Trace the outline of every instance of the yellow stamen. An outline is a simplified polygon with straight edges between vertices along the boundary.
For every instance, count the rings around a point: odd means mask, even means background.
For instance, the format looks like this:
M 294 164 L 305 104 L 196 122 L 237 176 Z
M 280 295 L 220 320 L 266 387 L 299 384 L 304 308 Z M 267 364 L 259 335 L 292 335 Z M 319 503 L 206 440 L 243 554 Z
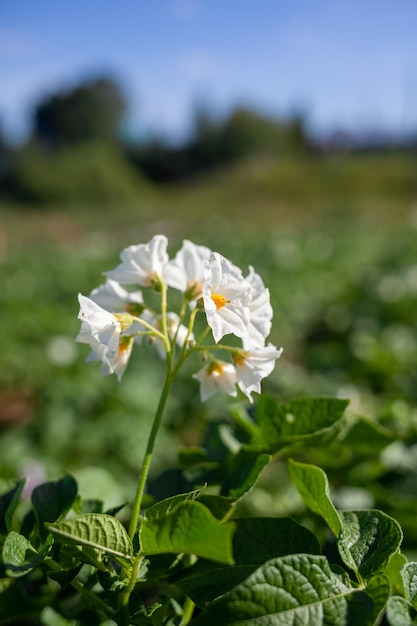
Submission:
M 219 309 L 226 305 L 229 302 L 223 295 L 219 294 L 214 294 L 212 295 L 211 296 L 212 301 L 213 300 L 215 304 L 217 309 Z
M 223 365 L 220 363 L 216 361 L 213 361 L 208 367 L 207 369 L 207 373 L 210 375 L 214 373 L 217 373 L 221 375 L 223 371 Z

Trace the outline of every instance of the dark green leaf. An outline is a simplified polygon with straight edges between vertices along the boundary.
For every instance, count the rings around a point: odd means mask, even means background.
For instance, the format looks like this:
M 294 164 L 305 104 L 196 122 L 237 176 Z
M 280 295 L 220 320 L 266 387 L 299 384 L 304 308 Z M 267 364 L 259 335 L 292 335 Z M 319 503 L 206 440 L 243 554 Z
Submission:
M 371 617 L 371 621 L 369 622 L 369 626 L 373 626 L 375 623 L 379 624 L 379 620 L 385 608 L 391 592 L 389 580 L 383 575 L 377 575 L 369 579 L 365 591 L 368 596 L 372 599 L 373 605 Z M 363 622 L 363 626 L 365 626 L 365 622 Z
M 70 509 L 76 498 L 78 489 L 77 483 L 71 475 L 68 475 L 63 478 L 55 482 L 51 482 L 40 485 L 33 490 L 31 498 L 35 513 L 39 522 L 55 522 L 61 517 Z
M 145 517 L 140 528 L 140 541 L 141 549 L 145 555 L 168 553 L 180 553 L 193 554 L 210 559 L 226 563 L 233 563 L 232 546 L 232 538 L 235 526 L 231 523 L 220 523 L 203 504 L 195 501 L 183 501 L 178 504 L 165 515 L 156 519 Z
M 294 555 L 270 560 L 260 567 L 240 585 L 216 600 L 195 621 L 196 626 L 230 626 L 234 624 L 241 626 L 245 625 L 256 626 L 323 626 L 327 625 L 338 626 L 347 626 L 348 602 L 353 591 L 344 585 L 339 578 L 331 570 L 325 557 L 313 555 Z
M 60 584 L 63 589 L 70 584 L 75 578 L 78 574 L 83 564 L 80 564 L 75 567 L 59 571 L 55 571 L 47 572 L 50 578 L 56 581 Z
M 338 543 L 340 555 L 347 566 L 354 570 L 360 579 L 366 579 L 375 574 L 382 572 L 389 559 L 398 549 L 402 540 L 402 530 L 398 523 L 392 518 L 379 510 L 360 510 L 358 511 L 345 511 L 339 512 L 342 522 L 342 529 L 339 536 Z
M 256 419 L 260 428 L 258 436 L 254 441 L 264 450 L 271 453 L 275 453 L 289 444 L 321 437 L 326 433 L 330 435 L 333 427 L 343 415 L 349 401 L 325 397 L 297 399 L 281 404 L 270 398 L 261 398 L 256 411 Z
M 180 464 L 185 467 L 192 467 L 195 465 L 203 464 L 209 462 L 208 452 L 204 448 L 198 447 L 180 448 L 178 455 L 178 459 Z
M 21 480 L 10 490 L 0 496 L 0 533 L 7 534 L 11 529 L 12 519 L 20 498 L 21 493 L 25 484 L 25 480 Z
M 271 461 L 271 456 L 267 454 L 259 454 L 249 450 L 241 449 L 233 458 L 229 466 L 225 475 L 221 490 L 221 495 L 236 501 L 246 494 L 253 488 L 265 466 Z
M 342 440 L 343 444 L 351 449 L 357 454 L 374 456 L 380 451 L 398 438 L 398 434 L 385 428 L 379 424 L 363 417 L 357 417 L 354 422 L 345 435 Z
M 328 480 L 324 472 L 319 467 L 290 460 L 289 465 L 290 474 L 293 481 L 305 503 L 312 511 L 322 516 L 337 538 L 342 528 L 341 520 L 338 513 L 330 499 Z
M 303 553 L 320 554 L 320 547 L 318 541 L 311 532 L 290 518 L 243 518 L 234 520 L 236 524 L 236 529 L 233 541 L 234 566 L 225 566 L 201 560 L 187 572 L 173 578 L 174 582 L 197 604 L 203 608 L 208 602 L 225 593 L 244 580 L 261 565 L 272 558 L 290 554 Z
M 229 514 L 230 509 L 234 507 L 234 503 L 230 499 L 220 496 L 212 495 L 203 493 L 198 497 L 198 501 L 208 508 L 211 512 L 217 519 L 222 520 L 225 516 Z
M 53 524 L 47 524 L 48 529 L 52 532 L 57 541 L 66 544 L 72 544 L 91 547 L 90 548 L 101 550 L 112 555 L 127 558 L 131 557 L 133 553 L 132 545 L 128 535 L 122 524 L 115 518 L 105 514 L 85 514 L 72 519 L 63 521 Z
M 39 565 L 46 558 L 50 551 L 53 541 L 50 537 L 38 552 L 35 550 L 27 538 L 12 530 L 7 536 L 3 545 L 2 556 L 6 571 L 9 576 L 15 577 L 19 577 L 24 575 Z

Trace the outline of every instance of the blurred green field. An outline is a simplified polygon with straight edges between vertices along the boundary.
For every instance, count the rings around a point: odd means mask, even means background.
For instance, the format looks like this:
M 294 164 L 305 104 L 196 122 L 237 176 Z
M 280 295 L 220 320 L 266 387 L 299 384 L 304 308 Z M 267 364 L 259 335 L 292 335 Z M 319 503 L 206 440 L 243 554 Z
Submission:
M 87 294 L 104 280 L 103 272 L 116 266 L 120 250 L 129 244 L 145 242 L 156 233 L 167 234 L 173 254 L 186 238 L 217 250 L 245 269 L 252 264 L 270 288 L 274 314 L 271 341 L 285 350 L 272 375 L 264 382 L 264 390 L 286 400 L 296 396 L 328 394 L 351 398 L 351 409 L 379 423 L 399 437 L 385 466 L 376 450 L 375 460 L 361 467 L 357 458 L 340 459 L 340 467 L 326 452 L 314 451 L 323 467 L 333 467 L 335 484 L 369 490 L 363 471 L 370 481 L 384 478 L 373 498 L 389 502 L 394 491 L 405 527 L 415 505 L 417 425 L 417 159 L 411 155 L 385 154 L 278 160 L 254 158 L 186 183 L 157 186 L 145 182 L 135 201 L 113 207 L 76 204 L 33 208 L 3 203 L 1 210 L 0 255 L 2 323 L 0 327 L 0 475 L 6 479 L 25 474 L 55 477 L 72 470 L 86 489 L 105 490 L 111 501 L 113 491 L 131 493 L 157 399 L 162 375 L 161 364 L 149 347 L 136 352 L 121 385 L 114 377 L 101 378 L 97 364 L 84 364 L 87 351 L 73 341 L 79 329 L 77 293 Z M 157 452 L 154 474 L 177 463 L 177 445 L 197 445 L 206 424 L 226 417 L 235 400 L 218 396 L 202 406 L 198 399 L 198 383 L 185 373 L 176 385 Z M 271 491 L 281 489 L 281 497 L 272 506 L 267 476 L 263 501 L 252 504 L 281 513 L 289 507 L 284 480 Z

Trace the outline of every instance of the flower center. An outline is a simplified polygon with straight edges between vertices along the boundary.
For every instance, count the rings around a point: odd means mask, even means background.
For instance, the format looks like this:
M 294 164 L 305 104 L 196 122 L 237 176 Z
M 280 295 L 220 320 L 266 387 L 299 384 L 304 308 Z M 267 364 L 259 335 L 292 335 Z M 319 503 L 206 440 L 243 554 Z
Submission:
M 212 294 L 211 297 L 215 304 L 217 309 L 219 309 L 221 308 L 229 302 L 223 295 L 219 294 Z

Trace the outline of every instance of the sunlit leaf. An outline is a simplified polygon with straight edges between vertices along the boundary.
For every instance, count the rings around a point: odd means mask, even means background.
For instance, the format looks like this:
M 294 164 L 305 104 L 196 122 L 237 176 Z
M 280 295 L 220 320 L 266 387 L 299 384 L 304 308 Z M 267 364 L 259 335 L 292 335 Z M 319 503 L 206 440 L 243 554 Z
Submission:
M 410 562 L 405 564 L 402 570 L 402 577 L 404 588 L 405 596 L 408 601 L 417 609 L 417 562 Z
M 145 517 L 140 528 L 140 542 L 143 553 L 147 555 L 169 553 L 182 553 L 193 554 L 210 559 L 226 563 L 233 563 L 232 540 L 234 529 L 233 523 L 220 523 L 204 505 L 195 501 L 182 501 L 165 515 L 156 519 Z
M 91 547 L 121 557 L 129 558 L 133 553 L 132 545 L 128 535 L 123 525 L 115 518 L 105 514 L 85 514 L 71 519 L 59 522 L 55 524 L 45 524 L 53 534 L 57 541 L 66 544 L 72 544 Z
M 409 602 L 405 598 L 398 596 L 393 596 L 388 599 L 386 616 L 389 626 L 417 626 L 417 612 Z
M 2 558 L 5 566 L 6 572 L 9 576 L 15 577 L 19 577 L 24 575 L 39 565 L 47 556 L 51 549 L 52 543 L 52 538 L 46 541 L 39 551 L 35 550 L 27 538 L 12 530 L 7 536 L 4 543 L 2 553 Z
M 289 468 L 292 479 L 299 492 L 307 506 L 314 512 L 322 516 L 336 537 L 338 537 L 342 527 L 342 523 L 338 513 L 330 499 L 329 486 L 327 478 L 324 472 L 319 467 L 290 460 L 289 463 Z
M 354 570 L 360 578 L 365 579 L 382 571 L 392 555 L 398 550 L 402 540 L 402 530 L 398 523 L 392 518 L 379 510 L 360 510 L 356 511 L 343 511 L 339 512 L 342 522 L 342 529 L 339 536 L 338 543 L 339 552 L 346 565 Z
M 349 401 L 334 398 L 320 397 L 296 399 L 282 404 L 271 398 L 263 397 L 260 401 L 256 411 L 256 420 L 259 426 L 259 433 L 255 441 L 265 451 L 273 453 L 290 444 L 307 440 L 319 439 L 326 434 L 330 436 L 333 428 L 343 415 Z
M 349 607 L 352 597 L 356 594 L 354 610 L 356 616 L 360 611 L 365 624 L 372 606 L 372 600 L 362 592 L 354 591 L 341 582 L 340 578 L 332 572 L 325 557 L 313 555 L 294 555 L 270 560 L 260 567 L 242 583 L 229 592 L 215 600 L 195 621 L 196 626 L 223 626 L 240 625 L 263 626 L 267 624 L 273 626 L 303 626 L 307 625 L 322 626 L 345 626 L 350 623 L 354 626 L 359 622 L 348 622 Z

